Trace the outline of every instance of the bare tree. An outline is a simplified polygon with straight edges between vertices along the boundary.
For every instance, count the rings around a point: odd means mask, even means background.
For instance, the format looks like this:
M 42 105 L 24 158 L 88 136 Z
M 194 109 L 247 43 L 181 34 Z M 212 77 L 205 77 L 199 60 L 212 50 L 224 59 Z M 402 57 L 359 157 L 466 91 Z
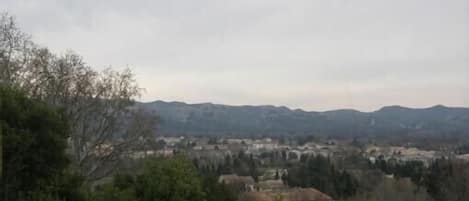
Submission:
M 54 55 L 46 48 L 40 48 L 34 45 L 29 39 L 17 26 L 13 18 L 3 13 L 1 20 L 0 51 L 1 81 L 9 85 L 14 85 L 23 89 L 33 98 L 39 99 L 63 109 L 70 122 L 70 151 L 73 163 L 84 177 L 91 181 L 108 175 L 122 158 L 123 154 L 128 152 L 143 142 L 153 138 L 153 134 L 157 121 L 154 115 L 134 107 L 134 98 L 138 97 L 142 90 L 138 85 L 131 70 L 127 69 L 120 72 L 110 69 L 106 69 L 100 72 L 94 70 L 83 61 L 82 57 L 70 51 L 60 56 Z
M 30 39 L 29 35 L 22 32 L 18 27 L 14 18 L 6 13 L 0 13 L 0 79 L 0 83 L 7 84 L 11 84 L 19 76 L 21 71 L 28 61 L 30 51 L 34 46 Z

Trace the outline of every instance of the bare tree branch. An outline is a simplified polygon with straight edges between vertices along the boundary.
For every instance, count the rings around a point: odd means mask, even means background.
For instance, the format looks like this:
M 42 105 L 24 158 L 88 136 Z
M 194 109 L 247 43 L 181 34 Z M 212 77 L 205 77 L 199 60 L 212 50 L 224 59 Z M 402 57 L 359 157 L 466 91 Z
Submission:
M 152 139 L 157 121 L 153 114 L 149 114 L 134 107 L 134 98 L 138 97 L 142 90 L 137 84 L 131 69 L 126 69 L 120 72 L 110 69 L 106 69 L 100 72 L 94 70 L 83 61 L 82 57 L 70 51 L 62 55 L 54 55 L 47 49 L 38 47 L 17 27 L 14 19 L 6 14 L 2 14 L 0 20 L 0 82 L 20 87 L 33 98 L 42 100 L 53 105 L 63 108 L 71 124 L 70 139 L 70 153 L 73 159 L 74 166 L 89 180 L 97 179 L 109 174 L 124 154 Z

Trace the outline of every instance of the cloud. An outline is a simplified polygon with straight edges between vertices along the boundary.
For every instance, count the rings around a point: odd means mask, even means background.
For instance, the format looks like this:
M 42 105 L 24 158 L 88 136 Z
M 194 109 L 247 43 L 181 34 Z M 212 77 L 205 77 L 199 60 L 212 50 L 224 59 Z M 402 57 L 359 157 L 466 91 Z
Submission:
M 467 88 L 469 81 L 469 2 L 465 0 L 442 1 L 438 0 L 397 0 L 393 1 L 361 0 L 357 1 L 343 0 L 301 0 L 291 1 L 269 0 L 246 0 L 230 1 L 226 0 L 118 1 L 51 1 L 5 0 L 0 6 L 16 16 L 22 26 L 36 41 L 58 52 L 72 49 L 83 55 L 90 64 L 99 68 L 106 66 L 123 67 L 128 65 L 134 68 L 141 85 L 148 90 L 142 100 L 148 101 L 158 99 L 198 102 L 214 102 L 230 104 L 270 104 L 321 110 L 348 107 L 366 110 L 372 110 L 384 105 L 395 104 L 418 106 L 441 104 L 469 106 Z

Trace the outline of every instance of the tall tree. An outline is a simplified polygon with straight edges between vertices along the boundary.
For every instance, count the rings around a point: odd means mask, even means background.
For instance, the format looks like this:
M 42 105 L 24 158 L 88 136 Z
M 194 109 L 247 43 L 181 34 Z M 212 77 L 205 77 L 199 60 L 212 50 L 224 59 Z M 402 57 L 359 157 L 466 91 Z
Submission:
M 142 90 L 138 86 L 131 70 L 127 69 L 120 72 L 109 69 L 99 72 L 94 70 L 84 62 L 80 56 L 72 52 L 68 52 L 60 56 L 55 55 L 47 49 L 36 46 L 16 25 L 14 19 L 6 14 L 3 14 L 0 23 L 0 65 L 2 70 L 0 76 L 0 82 L 6 85 L 21 87 L 31 97 L 64 109 L 64 113 L 71 122 L 70 139 L 70 145 L 73 165 L 78 168 L 83 176 L 90 180 L 94 180 L 107 176 L 118 164 L 124 154 L 152 138 L 157 120 L 154 115 L 138 109 L 134 106 L 134 98 L 138 97 Z
M 31 51 L 34 46 L 32 42 L 30 41 L 30 37 L 19 29 L 14 18 L 6 13 L 0 13 L 0 83 L 6 84 L 10 84 L 14 82 L 14 80 L 18 79 L 21 73 L 25 66 L 28 62 Z
M 62 113 L 55 109 L 50 108 L 44 103 L 29 99 L 22 93 L 0 85 L 0 125 L 3 141 L 4 162 L 2 164 L 3 172 L 0 191 L 2 195 L 3 200 L 15 200 L 22 196 L 26 197 L 39 190 L 48 189 L 47 186 L 52 186 L 59 175 L 62 175 L 69 161 L 65 153 L 68 130 L 67 123 Z

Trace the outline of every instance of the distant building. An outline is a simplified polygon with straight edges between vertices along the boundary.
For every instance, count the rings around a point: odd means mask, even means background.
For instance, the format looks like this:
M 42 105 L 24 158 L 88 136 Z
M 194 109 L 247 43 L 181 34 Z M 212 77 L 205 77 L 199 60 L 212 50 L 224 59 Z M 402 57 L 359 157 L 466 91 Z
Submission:
M 284 169 L 273 168 L 269 169 L 266 169 L 263 174 L 264 175 L 259 176 L 259 180 L 263 181 L 266 180 L 276 180 L 282 178 L 282 176 L 287 174 L 287 169 Z
M 262 143 L 254 143 L 249 145 L 248 149 L 253 151 L 260 150 L 267 150 L 271 151 L 276 149 L 278 148 L 278 144 L 272 143 L 266 143 L 260 142 Z
M 369 158 L 370 163 L 375 164 L 376 162 L 376 158 L 372 156 L 370 157 Z
M 156 155 L 161 156 L 168 157 L 173 155 L 174 153 L 174 149 L 164 149 L 162 150 L 158 150 L 156 151 Z
M 457 155 L 456 158 L 467 161 L 469 161 L 469 154 L 465 154 L 461 155 Z
M 182 136 L 180 137 L 160 137 L 156 138 L 156 141 L 162 140 L 163 141 L 167 144 L 165 145 L 171 146 L 175 146 L 178 142 L 179 144 L 182 140 L 186 139 Z

